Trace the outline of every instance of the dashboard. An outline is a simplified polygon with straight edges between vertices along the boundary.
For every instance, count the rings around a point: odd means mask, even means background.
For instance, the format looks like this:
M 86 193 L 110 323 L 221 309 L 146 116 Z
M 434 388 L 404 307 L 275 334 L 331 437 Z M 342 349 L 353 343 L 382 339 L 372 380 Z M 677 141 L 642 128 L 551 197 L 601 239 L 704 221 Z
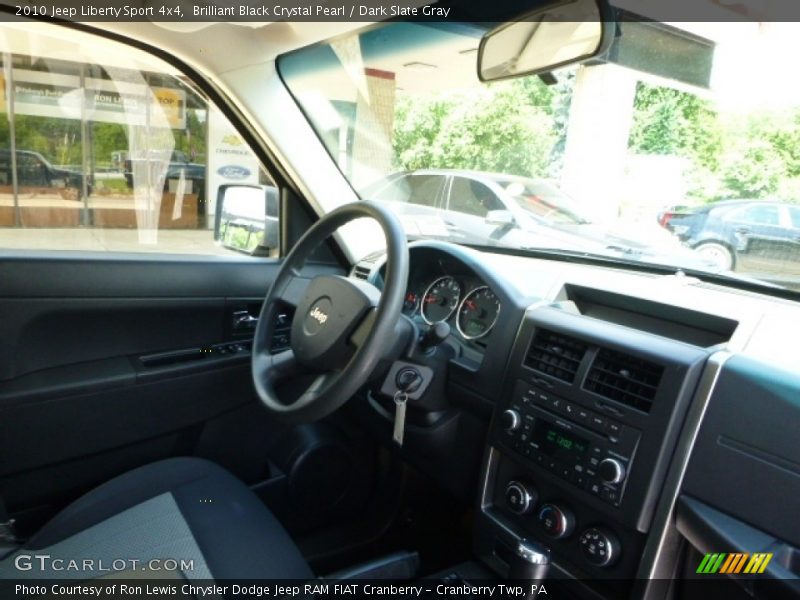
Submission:
M 442 373 L 438 401 L 409 406 L 410 429 L 401 452 L 405 460 L 466 501 L 475 502 L 474 553 L 501 577 L 507 576 L 513 551 L 520 539 L 537 539 L 551 550 L 556 577 L 577 581 L 587 596 L 659 598 L 658 587 L 647 583 L 651 578 L 669 578 L 679 568 L 677 547 L 689 540 L 690 552 L 714 552 L 741 533 L 741 551 L 759 552 L 776 547 L 788 558 L 769 567 L 773 580 L 797 579 L 800 531 L 754 511 L 765 502 L 788 508 L 773 513 L 791 521 L 787 499 L 800 497 L 800 475 L 785 466 L 800 464 L 800 448 L 791 441 L 800 418 L 800 405 L 786 398 L 800 396 L 800 361 L 786 329 L 800 336 L 800 311 L 796 303 L 714 285 L 677 274 L 662 275 L 593 264 L 580 264 L 483 252 L 442 242 L 427 241 L 410 244 L 410 273 L 404 313 L 424 330 L 433 323 L 448 322 L 450 352 L 429 367 Z M 364 419 L 373 431 L 390 434 L 392 413 L 372 398 L 362 403 Z M 377 256 L 355 268 L 380 287 L 383 257 Z M 744 464 L 758 489 L 743 486 L 731 464 Z M 753 404 L 753 390 L 757 390 L 761 405 Z M 753 413 L 746 423 L 735 415 Z M 797 494 L 783 496 L 780 490 L 796 490 Z M 704 452 L 691 453 L 696 443 Z

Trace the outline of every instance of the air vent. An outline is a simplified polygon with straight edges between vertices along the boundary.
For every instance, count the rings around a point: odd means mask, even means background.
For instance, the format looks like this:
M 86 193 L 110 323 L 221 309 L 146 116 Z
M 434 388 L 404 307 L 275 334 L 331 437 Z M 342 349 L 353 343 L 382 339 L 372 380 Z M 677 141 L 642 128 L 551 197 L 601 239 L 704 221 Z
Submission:
M 525 359 L 525 365 L 544 374 L 550 375 L 568 383 L 572 383 L 587 349 L 585 344 L 576 339 L 543 329 L 538 329 L 532 341 Z
M 353 270 L 353 276 L 358 279 L 368 280 L 371 273 L 371 267 L 363 265 L 356 265 Z
M 648 361 L 601 347 L 597 354 L 586 378 L 584 388 L 595 393 L 645 412 L 649 412 L 663 373 L 663 367 Z

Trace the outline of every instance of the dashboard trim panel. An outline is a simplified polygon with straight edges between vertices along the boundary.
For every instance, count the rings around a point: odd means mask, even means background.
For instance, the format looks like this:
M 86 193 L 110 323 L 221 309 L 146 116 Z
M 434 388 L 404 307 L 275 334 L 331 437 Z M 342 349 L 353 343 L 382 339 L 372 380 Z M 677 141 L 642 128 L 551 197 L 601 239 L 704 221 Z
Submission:
M 653 520 L 653 526 L 644 548 L 637 579 L 647 580 L 639 595 L 645 600 L 657 600 L 659 590 L 663 591 L 663 586 L 649 584 L 650 580 L 667 579 L 672 577 L 676 566 L 677 548 L 682 540 L 674 526 L 674 518 L 677 499 L 702 422 L 723 367 L 732 355 L 726 351 L 718 351 L 711 355 L 708 360 L 684 423 L 683 429 L 677 443 L 676 449 Z

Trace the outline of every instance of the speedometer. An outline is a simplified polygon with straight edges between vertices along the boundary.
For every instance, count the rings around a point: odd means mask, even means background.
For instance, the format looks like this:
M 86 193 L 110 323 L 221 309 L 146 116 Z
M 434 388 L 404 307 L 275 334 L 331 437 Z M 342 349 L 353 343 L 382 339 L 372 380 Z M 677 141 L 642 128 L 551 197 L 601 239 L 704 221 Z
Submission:
M 438 322 L 445 321 L 451 316 L 456 309 L 461 295 L 461 288 L 457 281 L 451 276 L 444 276 L 434 281 L 427 289 L 422 299 L 421 314 L 424 321 L 430 325 Z
M 500 309 L 500 302 L 492 291 L 486 285 L 475 289 L 465 296 L 460 306 L 457 319 L 457 329 L 465 339 L 477 339 L 487 335 L 496 322 Z

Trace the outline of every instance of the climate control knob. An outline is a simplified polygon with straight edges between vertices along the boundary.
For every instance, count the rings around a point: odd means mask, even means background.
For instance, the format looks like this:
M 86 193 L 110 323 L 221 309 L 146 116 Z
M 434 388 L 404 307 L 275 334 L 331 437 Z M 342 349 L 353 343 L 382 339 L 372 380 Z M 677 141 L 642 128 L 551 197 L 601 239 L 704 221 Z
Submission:
M 612 458 L 605 458 L 598 464 L 598 473 L 600 477 L 605 483 L 614 484 L 622 482 L 626 475 L 626 470 L 623 464 L 619 460 Z
M 511 433 L 519 429 L 521 422 L 521 416 L 516 410 L 508 409 L 501 414 L 500 422 L 504 430 Z
M 540 509 L 537 516 L 539 522 L 547 535 L 555 539 L 561 539 L 567 537 L 572 533 L 575 523 L 575 519 L 573 513 L 568 509 L 557 506 L 558 505 L 548 503 L 543 505 Z
M 585 530 L 579 535 L 579 543 L 582 553 L 588 562 L 597 567 L 608 567 L 614 564 L 619 558 L 621 551 L 621 544 L 618 538 L 612 533 L 604 528 L 598 527 L 593 527 Z
M 520 515 L 524 515 L 532 512 L 536 504 L 538 498 L 538 494 L 534 487 L 527 483 L 516 480 L 512 480 L 506 485 L 505 496 L 506 502 L 509 508 L 514 512 Z

